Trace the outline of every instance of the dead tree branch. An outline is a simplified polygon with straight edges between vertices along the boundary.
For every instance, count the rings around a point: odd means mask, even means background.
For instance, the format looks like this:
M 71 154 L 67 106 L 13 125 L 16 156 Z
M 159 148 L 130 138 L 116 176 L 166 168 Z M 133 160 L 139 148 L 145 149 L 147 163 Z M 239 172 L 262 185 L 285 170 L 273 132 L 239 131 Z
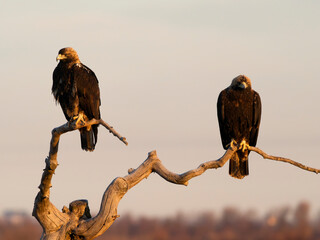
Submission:
M 106 129 L 108 129 L 110 133 L 111 133 L 115 136 L 126 145 L 128 145 L 128 141 L 127 143 L 126 138 L 121 136 L 114 128 L 104 121 L 102 120 L 104 119 L 95 120 L 97 119 L 93 119 L 83 125 L 81 125 L 81 127 L 90 125 L 99 124 L 103 125 Z
M 93 239 L 104 233 L 113 223 L 117 217 L 117 207 L 120 201 L 127 191 L 149 176 L 153 171 L 169 182 L 187 186 L 189 180 L 202 174 L 209 169 L 214 169 L 222 167 L 241 146 L 232 143 L 223 156 L 217 160 L 210 161 L 203 163 L 197 168 L 181 174 L 172 173 L 163 166 L 155 151 L 150 152 L 147 159 L 137 168 L 128 170 L 128 175 L 121 177 L 115 178 L 105 191 L 103 195 L 99 212 L 95 217 L 91 217 L 87 200 L 76 200 L 69 204 L 69 208 L 65 207 L 60 212 L 50 201 L 50 197 L 51 179 L 58 165 L 57 160 L 58 147 L 60 136 L 64 133 L 92 124 L 96 124 L 98 120 L 92 120 L 82 125 L 77 126 L 68 123 L 56 128 L 52 132 L 52 136 L 49 155 L 45 160 L 46 166 L 44 170 L 39 188 L 40 190 L 35 199 L 33 214 L 42 226 L 43 232 L 41 239 L 51 240 L 80 239 Z M 250 150 L 256 152 L 265 158 L 287 162 L 309 171 L 319 172 L 320 170 L 307 167 L 301 164 L 288 159 L 281 158 L 270 156 L 266 154 L 258 148 L 249 147 Z M 125 139 L 118 134 L 108 125 L 101 120 L 99 123 L 102 124 L 121 140 L 125 142 Z
M 311 167 L 306 166 L 298 162 L 294 161 L 293 160 L 281 157 L 278 157 L 270 155 L 267 154 L 260 149 L 256 147 L 249 146 L 248 149 L 257 153 L 263 157 L 264 159 L 268 159 L 278 161 L 289 163 L 295 166 L 305 170 L 307 171 L 314 172 L 317 174 L 320 172 L 320 169 L 316 169 Z

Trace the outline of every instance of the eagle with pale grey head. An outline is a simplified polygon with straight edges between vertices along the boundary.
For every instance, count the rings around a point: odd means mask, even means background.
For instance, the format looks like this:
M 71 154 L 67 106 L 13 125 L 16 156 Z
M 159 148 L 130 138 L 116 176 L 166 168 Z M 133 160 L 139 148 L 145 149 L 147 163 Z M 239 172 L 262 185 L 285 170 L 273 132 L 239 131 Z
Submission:
M 60 105 L 67 120 L 70 122 L 76 119 L 79 121 L 87 121 L 93 119 L 100 119 L 100 104 L 101 106 L 100 93 L 98 79 L 92 70 L 80 62 L 77 52 L 72 47 L 68 47 L 60 50 L 56 59 L 59 62 L 53 73 L 53 78 L 52 93 L 55 99 Z M 81 146 L 83 150 L 89 151 L 93 151 L 97 142 L 98 132 L 98 125 L 93 125 L 89 127 L 80 128 Z
M 244 75 L 240 75 L 233 79 L 231 85 L 220 93 L 217 104 L 217 110 L 220 132 L 223 148 L 227 150 L 233 140 L 234 141 L 242 146 L 240 149 L 234 153 L 230 160 L 229 167 L 229 174 L 236 178 L 241 179 L 249 174 L 248 161 L 248 156 L 250 152 L 246 147 L 247 145 L 256 146 L 261 116 L 261 102 L 259 94 L 252 89 L 250 79 Z

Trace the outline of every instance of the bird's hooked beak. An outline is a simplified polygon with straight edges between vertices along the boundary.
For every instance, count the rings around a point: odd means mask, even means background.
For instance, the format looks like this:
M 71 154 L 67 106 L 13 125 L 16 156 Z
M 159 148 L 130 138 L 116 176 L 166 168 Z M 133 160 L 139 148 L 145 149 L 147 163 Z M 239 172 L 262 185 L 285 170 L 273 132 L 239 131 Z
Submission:
M 60 54 L 56 57 L 56 61 L 65 59 L 68 57 L 64 56 L 66 55 Z
M 240 88 L 243 89 L 247 88 L 247 84 L 245 82 L 241 82 L 239 85 Z

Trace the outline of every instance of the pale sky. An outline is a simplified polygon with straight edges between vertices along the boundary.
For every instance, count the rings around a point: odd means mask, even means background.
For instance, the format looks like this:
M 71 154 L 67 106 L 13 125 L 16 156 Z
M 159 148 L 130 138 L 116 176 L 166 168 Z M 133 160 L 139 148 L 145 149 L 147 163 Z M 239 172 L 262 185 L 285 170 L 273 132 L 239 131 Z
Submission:
M 196 168 L 203 162 L 217 159 L 225 153 L 221 144 L 217 119 L 216 102 L 220 91 L 230 85 L 232 79 L 241 73 L 251 78 L 253 88 L 260 93 L 262 101 L 262 118 L 257 147 L 272 155 L 286 157 L 316 168 L 320 168 L 319 150 L 320 138 L 320 115 L 319 110 L 320 2 L 315 0 L 305 1 L 294 0 L 274 1 L 198 0 L 175 0 L 151 1 L 147 0 L 95 1 L 1 1 L 0 3 L 0 67 L 1 85 L 0 103 L 2 131 L 0 141 L 0 213 L 6 210 L 22 210 L 31 213 L 48 152 L 52 129 L 66 122 L 59 105 L 55 104 L 51 91 L 52 73 L 57 63 L 55 59 L 60 48 L 71 46 L 77 50 L 81 61 L 95 72 L 99 80 L 102 100 L 101 112 L 102 118 L 128 139 L 129 145 L 125 145 L 103 128 L 99 127 L 99 139 L 94 153 L 88 153 L 81 150 L 79 132 L 72 132 L 61 137 L 58 158 L 59 165 L 53 178 L 51 200 L 59 209 L 77 199 L 88 199 L 92 213 L 97 211 L 104 191 L 114 178 L 126 175 L 129 168 L 136 168 L 145 160 L 149 151 L 156 150 L 160 159 L 169 170 L 180 173 Z M 251 153 L 249 160 L 250 175 L 241 181 L 228 176 L 228 165 L 221 169 L 208 171 L 201 176 L 191 180 L 188 187 L 170 184 L 154 174 L 129 191 L 120 202 L 118 209 L 119 215 L 129 212 L 137 215 L 160 216 L 172 215 L 178 212 L 220 211 L 225 206 L 234 206 L 243 210 L 254 209 L 260 212 L 286 205 L 293 207 L 301 201 L 308 201 L 314 214 L 320 211 L 320 176 L 289 165 L 264 159 L 255 153 Z

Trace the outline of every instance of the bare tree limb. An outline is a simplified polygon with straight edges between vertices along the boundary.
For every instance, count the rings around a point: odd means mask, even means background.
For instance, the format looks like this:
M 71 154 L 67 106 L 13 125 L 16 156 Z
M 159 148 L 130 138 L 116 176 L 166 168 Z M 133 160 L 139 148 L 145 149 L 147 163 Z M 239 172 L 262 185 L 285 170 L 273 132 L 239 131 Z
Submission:
M 113 223 L 117 217 L 117 208 L 120 201 L 127 191 L 149 176 L 153 171 L 169 182 L 187 186 L 189 180 L 202 174 L 209 169 L 214 169 L 222 167 L 241 146 L 232 142 L 223 156 L 217 160 L 209 161 L 201 164 L 198 168 L 179 174 L 171 172 L 165 168 L 157 156 L 156 151 L 149 152 L 147 159 L 137 168 L 128 170 L 128 175 L 121 177 L 115 178 L 105 191 L 103 195 L 99 212 L 95 217 L 91 217 L 87 200 L 76 200 L 69 204 L 69 208 L 65 207 L 60 212 L 50 201 L 50 197 L 51 179 L 58 165 L 57 156 L 59 141 L 61 135 L 79 128 L 94 124 L 102 124 L 123 142 L 126 140 L 122 137 L 108 125 L 102 121 L 94 119 L 81 125 L 70 124 L 68 123 L 56 128 L 52 132 L 52 136 L 49 155 L 45 160 L 46 166 L 44 170 L 39 188 L 40 190 L 36 197 L 34 205 L 33 214 L 42 226 L 43 232 L 41 239 L 51 240 L 80 239 L 93 239 L 104 233 Z M 249 150 L 254 151 L 266 158 L 290 163 L 305 170 L 319 173 L 320 170 L 308 167 L 301 164 L 285 158 L 275 157 L 268 155 L 258 148 L 248 146 Z
M 248 149 L 257 153 L 263 157 L 264 159 L 268 159 L 278 161 L 289 163 L 295 166 L 305 170 L 307 171 L 314 172 L 317 174 L 320 172 L 320 169 L 316 169 L 311 167 L 306 166 L 298 162 L 294 161 L 293 160 L 281 157 L 272 156 L 267 154 L 260 149 L 256 147 L 248 146 Z
M 231 146 L 220 159 L 214 161 L 210 161 L 202 164 L 196 169 L 180 174 L 172 173 L 164 167 L 157 156 L 156 151 L 153 151 L 148 154 L 148 158 L 135 170 L 130 169 L 128 175 L 122 178 L 119 177 L 114 180 L 107 189 L 103 197 L 100 210 L 96 217 L 81 222 L 78 227 L 74 230 L 76 234 L 85 238 L 86 239 L 96 238 L 107 230 L 114 221 L 117 216 L 117 205 L 126 192 L 154 172 L 158 174 L 167 181 L 176 184 L 187 185 L 189 180 L 200 175 L 209 169 L 218 168 L 223 166 L 237 149 L 237 146 Z
M 108 129 L 110 133 L 111 133 L 115 136 L 126 145 L 128 145 L 128 141 L 127 143 L 126 138 L 121 136 L 114 128 L 104 121 L 102 120 L 104 119 L 95 120 L 97 119 L 93 119 L 83 125 L 81 126 L 86 126 L 90 125 L 99 124 L 103 125 L 106 129 Z

